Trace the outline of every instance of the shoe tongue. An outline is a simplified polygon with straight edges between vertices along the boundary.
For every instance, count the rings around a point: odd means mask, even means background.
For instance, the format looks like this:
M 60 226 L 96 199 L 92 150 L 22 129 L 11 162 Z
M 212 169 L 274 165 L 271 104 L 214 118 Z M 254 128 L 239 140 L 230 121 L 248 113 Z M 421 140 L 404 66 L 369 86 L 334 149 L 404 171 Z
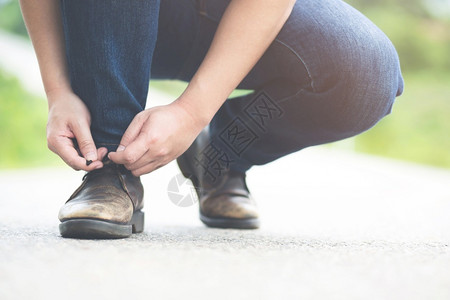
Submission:
M 115 163 L 106 156 L 102 161 L 104 166 L 103 165 L 103 169 L 116 169 L 120 172 L 123 173 L 128 171 L 123 165 L 119 165 Z
M 115 185 L 120 186 L 120 181 L 119 176 L 121 176 L 119 165 L 109 162 L 104 164 L 103 168 L 97 169 L 87 173 L 85 177 L 89 185 L 100 185 L 104 186 Z

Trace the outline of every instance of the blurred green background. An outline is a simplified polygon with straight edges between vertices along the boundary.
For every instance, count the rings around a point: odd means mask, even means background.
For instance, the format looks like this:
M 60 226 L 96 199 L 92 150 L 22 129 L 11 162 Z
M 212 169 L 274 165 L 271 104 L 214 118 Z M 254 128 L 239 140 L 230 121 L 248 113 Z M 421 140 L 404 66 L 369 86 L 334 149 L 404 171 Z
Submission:
M 391 39 L 399 52 L 406 86 L 404 95 L 397 99 L 393 113 L 381 121 L 377 126 L 355 138 L 332 144 L 331 147 L 339 147 L 352 149 L 358 151 L 446 168 L 450 167 L 450 0 L 348 0 L 348 2 L 360 10 L 379 26 Z M 62 164 L 58 158 L 47 149 L 45 129 L 47 108 L 45 100 L 25 92 L 19 81 L 0 69 L 0 168 L 10 168 L 44 166 Z M 0 29 L 27 38 L 27 34 L 20 13 L 17 1 L 0 0 Z M 180 94 L 185 85 L 179 82 L 154 82 L 151 87 L 163 90 L 176 96 Z

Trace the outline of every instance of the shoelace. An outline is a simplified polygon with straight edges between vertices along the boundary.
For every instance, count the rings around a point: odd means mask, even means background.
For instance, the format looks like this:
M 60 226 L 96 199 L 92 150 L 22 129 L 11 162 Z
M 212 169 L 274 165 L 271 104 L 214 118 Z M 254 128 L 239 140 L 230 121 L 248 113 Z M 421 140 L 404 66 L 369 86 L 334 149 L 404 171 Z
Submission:
M 109 171 L 110 170 L 115 173 L 115 174 L 120 175 L 125 172 L 126 172 L 126 170 L 123 165 L 118 165 L 114 163 L 111 160 L 107 159 L 103 161 L 104 166 L 100 169 L 96 169 L 92 171 L 88 172 L 86 172 L 82 179 L 83 181 L 87 179 L 88 178 L 92 178 L 99 175 L 104 174 L 104 173 Z

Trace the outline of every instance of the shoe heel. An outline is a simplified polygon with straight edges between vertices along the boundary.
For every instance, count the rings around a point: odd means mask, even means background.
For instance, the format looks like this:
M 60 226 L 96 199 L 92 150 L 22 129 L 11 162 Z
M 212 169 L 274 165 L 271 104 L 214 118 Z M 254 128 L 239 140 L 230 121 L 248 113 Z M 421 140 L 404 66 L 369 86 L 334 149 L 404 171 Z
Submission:
M 143 232 L 144 228 L 144 222 L 145 216 L 144 212 L 140 211 L 135 211 L 131 220 L 132 229 L 132 233 L 139 233 Z

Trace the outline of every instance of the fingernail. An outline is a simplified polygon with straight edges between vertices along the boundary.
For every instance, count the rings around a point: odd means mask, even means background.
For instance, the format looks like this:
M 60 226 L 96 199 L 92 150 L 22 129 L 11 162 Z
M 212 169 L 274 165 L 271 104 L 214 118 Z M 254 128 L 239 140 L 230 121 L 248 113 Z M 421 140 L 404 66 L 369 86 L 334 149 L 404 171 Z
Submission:
M 102 165 L 98 165 L 100 166 L 95 167 L 95 169 L 99 169 L 103 167 Z
M 94 152 L 90 152 L 88 153 L 87 153 L 85 158 L 86 158 L 87 161 L 92 161 L 96 160 L 96 157 Z
M 116 152 L 120 152 L 125 150 L 125 146 L 121 145 L 119 145 L 116 151 Z

